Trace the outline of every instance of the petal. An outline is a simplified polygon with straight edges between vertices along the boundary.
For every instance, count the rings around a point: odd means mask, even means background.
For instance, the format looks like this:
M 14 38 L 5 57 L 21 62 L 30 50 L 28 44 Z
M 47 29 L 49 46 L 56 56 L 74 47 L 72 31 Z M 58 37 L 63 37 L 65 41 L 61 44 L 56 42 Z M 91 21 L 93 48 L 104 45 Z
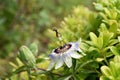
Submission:
M 55 61 L 53 60 L 51 60 L 47 69 L 47 71 L 51 70 L 54 66 L 55 65 Z
M 50 59 L 56 60 L 58 56 L 58 54 L 57 54 L 53 52 L 54 53 L 52 53 L 49 55 Z
M 79 42 L 75 42 L 75 45 L 74 46 L 76 51 L 81 52 L 81 53 L 84 57 L 86 55 L 79 47 Z M 81 39 L 80 40 L 81 42 Z
M 75 50 L 75 43 L 72 42 L 68 43 L 72 45 L 70 49 L 68 50 L 71 51 Z
M 82 51 L 79 47 L 76 47 L 75 50 L 79 52 L 83 52 Z
M 76 50 L 79 52 L 84 56 L 87 55 L 80 49 Z
M 60 68 L 63 64 L 64 63 L 63 60 L 62 55 L 60 54 L 56 62 L 56 64 L 55 69 L 56 69 Z
M 72 60 L 71 56 L 67 53 L 63 55 L 63 59 L 66 65 L 70 68 L 72 65 Z
M 70 42 L 69 44 L 73 45 L 72 46 L 69 50 L 70 51 L 81 51 L 79 47 L 79 43 L 77 42 Z
M 86 55 L 82 50 L 81 54 L 84 56 Z
M 74 45 L 75 50 L 81 52 L 83 51 L 79 48 L 79 43 L 77 41 Z
M 70 56 L 77 59 L 82 57 L 84 57 L 76 52 L 72 52 L 71 51 Z

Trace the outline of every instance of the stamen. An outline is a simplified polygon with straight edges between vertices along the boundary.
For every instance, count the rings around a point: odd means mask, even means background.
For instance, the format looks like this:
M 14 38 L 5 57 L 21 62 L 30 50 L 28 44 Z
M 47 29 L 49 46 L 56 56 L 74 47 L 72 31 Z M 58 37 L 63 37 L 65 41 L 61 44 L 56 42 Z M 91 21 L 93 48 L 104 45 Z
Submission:
M 66 44 L 62 46 L 60 46 L 60 47 L 55 49 L 54 52 L 58 54 L 61 53 L 63 53 L 70 49 L 72 45 L 70 44 Z

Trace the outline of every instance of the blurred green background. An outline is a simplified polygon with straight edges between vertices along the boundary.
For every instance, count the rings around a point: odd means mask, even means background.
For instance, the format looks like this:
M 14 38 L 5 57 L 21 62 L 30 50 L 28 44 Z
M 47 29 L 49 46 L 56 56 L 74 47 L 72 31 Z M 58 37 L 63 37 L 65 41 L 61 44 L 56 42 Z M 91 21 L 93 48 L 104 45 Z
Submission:
M 69 15 L 72 11 L 73 7 L 80 5 L 83 5 L 87 7 L 92 10 L 93 10 L 93 7 L 92 2 L 95 0 L 0 0 L 0 77 L 2 77 L 8 74 L 10 71 L 12 67 L 9 65 L 9 61 L 14 61 L 18 50 L 20 46 L 24 44 L 27 45 L 34 41 L 34 40 L 38 40 L 39 42 L 39 54 L 41 53 L 45 53 L 47 49 L 47 47 L 50 42 L 49 40 L 50 36 L 50 34 L 48 33 L 47 32 L 48 29 L 52 29 L 54 27 L 58 27 L 59 29 L 62 20 L 64 20 L 64 17 Z M 49 35 L 45 35 L 48 34 L 49 34 Z

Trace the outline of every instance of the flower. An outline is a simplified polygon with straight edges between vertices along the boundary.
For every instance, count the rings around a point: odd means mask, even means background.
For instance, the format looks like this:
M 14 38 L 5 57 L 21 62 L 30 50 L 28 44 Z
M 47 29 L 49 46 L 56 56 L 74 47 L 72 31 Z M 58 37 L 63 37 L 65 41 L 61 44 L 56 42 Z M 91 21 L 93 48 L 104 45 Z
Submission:
M 69 43 L 59 47 L 53 50 L 51 54 L 49 55 L 50 59 L 51 60 L 47 70 L 51 70 L 54 66 L 55 64 L 55 69 L 58 69 L 59 68 L 65 63 L 67 66 L 68 67 L 70 68 L 72 65 L 72 58 L 73 58 L 77 59 L 82 57 L 86 55 L 86 53 L 85 55 L 79 47 L 79 43 L 77 42 L 69 42 Z M 77 52 L 81 52 L 83 54 L 78 54 Z

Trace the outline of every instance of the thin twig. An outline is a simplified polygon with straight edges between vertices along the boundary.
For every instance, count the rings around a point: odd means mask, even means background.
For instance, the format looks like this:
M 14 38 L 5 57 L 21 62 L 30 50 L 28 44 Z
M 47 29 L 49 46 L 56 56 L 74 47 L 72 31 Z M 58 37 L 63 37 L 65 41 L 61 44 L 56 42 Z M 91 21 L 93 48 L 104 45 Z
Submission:
M 36 68 L 32 68 L 31 70 L 33 71 L 40 70 L 51 73 L 52 74 L 59 76 L 63 76 L 60 74 L 49 71 L 45 70 L 47 69 L 39 68 L 34 69 Z M 7 76 L 5 76 L 9 78 L 15 74 L 20 74 L 22 72 L 28 71 L 25 69 L 23 69 L 19 71 L 14 71 L 11 75 Z M 24 68 L 25 68 L 25 66 L 21 66 Z M 5 78 L 4 77 L 4 79 L 5 79 Z
M 40 68 L 36 68 L 39 70 L 40 70 L 52 73 L 53 74 L 59 76 L 63 76 L 57 73 L 55 73 L 45 70 L 47 69 Z

